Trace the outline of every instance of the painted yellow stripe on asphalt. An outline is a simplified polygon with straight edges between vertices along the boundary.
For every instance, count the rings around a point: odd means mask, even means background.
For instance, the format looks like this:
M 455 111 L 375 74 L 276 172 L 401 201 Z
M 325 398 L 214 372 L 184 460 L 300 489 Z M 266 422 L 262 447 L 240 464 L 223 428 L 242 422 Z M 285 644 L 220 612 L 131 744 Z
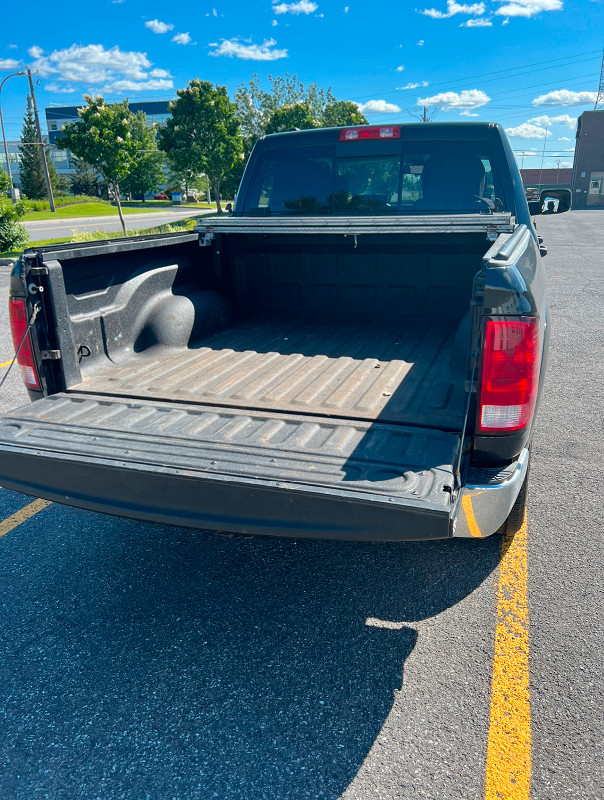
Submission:
M 0 538 L 8 533 L 18 526 L 46 508 L 51 502 L 41 499 L 37 499 L 1 522 L 0 523 Z
M 529 678 L 528 598 L 527 592 L 527 517 L 516 536 L 503 536 L 498 593 L 498 597 L 486 771 L 485 800 L 529 800 L 531 768 L 531 732 Z
M 9 366 L 12 362 L 12 358 L 11 360 L 1 363 L 0 364 L 0 368 L 3 368 Z
M 471 536 L 478 538 L 483 538 L 474 514 L 471 497 L 468 495 L 463 495 L 461 500 L 462 504 L 462 508 L 466 516 L 466 519 Z

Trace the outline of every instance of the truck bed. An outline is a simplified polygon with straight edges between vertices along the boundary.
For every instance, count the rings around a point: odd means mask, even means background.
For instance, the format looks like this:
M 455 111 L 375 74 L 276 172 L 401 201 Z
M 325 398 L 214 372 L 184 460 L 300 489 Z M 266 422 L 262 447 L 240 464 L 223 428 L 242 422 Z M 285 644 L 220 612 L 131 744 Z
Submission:
M 455 339 L 459 321 L 448 318 L 408 317 L 397 320 L 342 321 L 265 316 L 242 321 L 196 342 L 195 346 L 179 349 L 156 346 L 135 354 L 121 363 L 109 363 L 71 389 L 93 394 L 318 415 L 350 419 L 410 424 L 458 431 L 463 420 L 466 347 L 460 353 Z

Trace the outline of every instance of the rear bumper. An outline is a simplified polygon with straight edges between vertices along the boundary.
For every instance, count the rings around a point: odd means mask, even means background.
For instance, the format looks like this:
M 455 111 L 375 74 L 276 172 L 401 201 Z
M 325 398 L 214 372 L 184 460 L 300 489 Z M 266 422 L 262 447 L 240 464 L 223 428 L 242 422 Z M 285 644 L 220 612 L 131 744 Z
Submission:
M 483 477 L 490 478 L 483 482 L 473 481 L 462 488 L 458 502 L 457 513 L 453 523 L 453 536 L 458 537 L 484 538 L 498 531 L 505 521 L 511 510 L 527 475 L 530 453 L 526 447 L 516 461 L 498 474 L 493 470 L 476 470 L 474 474 L 470 473 L 470 480 Z M 493 473 L 490 477 L 489 472 Z

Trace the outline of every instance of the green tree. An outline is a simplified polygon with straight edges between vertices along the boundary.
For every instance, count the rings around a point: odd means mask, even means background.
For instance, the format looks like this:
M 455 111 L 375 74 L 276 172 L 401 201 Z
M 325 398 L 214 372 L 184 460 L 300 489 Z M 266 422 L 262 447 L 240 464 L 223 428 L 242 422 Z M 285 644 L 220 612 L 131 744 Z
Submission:
M 266 126 L 275 112 L 283 107 L 304 104 L 310 108 L 312 119 L 318 124 L 327 105 L 335 103 L 336 99 L 331 89 L 321 89 L 315 82 L 305 86 L 296 75 L 291 76 L 287 73 L 283 76 L 268 76 L 270 87 L 267 91 L 260 86 L 260 80 L 257 74 L 253 75 L 248 85 L 240 85 L 235 95 L 235 102 L 243 136 L 252 136 L 257 139 L 266 132 Z
M 320 127 L 335 127 L 355 125 L 365 125 L 369 122 L 361 112 L 360 112 L 356 103 L 349 101 L 336 101 L 326 105 L 321 116 L 320 123 Z
M 9 251 L 21 247 L 27 243 L 29 237 L 25 227 L 19 221 L 27 211 L 29 207 L 26 201 L 20 201 L 14 204 L 8 195 L 10 188 L 10 181 L 7 174 L 4 170 L 0 170 L 0 251 Z
M 187 171 L 192 175 L 206 174 L 216 199 L 218 213 L 222 213 L 220 198 L 221 185 L 241 156 L 243 146 L 239 131 L 239 121 L 235 115 L 235 105 L 229 100 L 225 86 L 214 86 L 209 82 L 195 79 L 190 81 L 187 88 L 177 91 L 178 99 L 170 104 L 171 116 L 159 133 L 159 146 L 166 154 L 170 166 L 180 172 Z
M 23 194 L 30 199 L 43 199 L 47 197 L 47 192 L 42 159 L 34 116 L 32 108 L 28 106 L 24 118 L 19 149 L 20 180 Z M 58 174 L 56 167 L 52 161 L 47 150 L 47 164 L 53 193 L 59 194 L 66 191 L 68 187 L 66 180 Z
M 314 128 L 318 126 L 316 119 L 310 106 L 308 103 L 299 103 L 282 107 L 273 112 L 265 126 L 265 133 L 268 134 L 281 132 L 297 128 L 301 130 Z
M 137 165 L 140 155 L 139 143 L 133 135 L 135 115 L 130 111 L 127 99 L 120 103 L 106 104 L 101 96 L 94 98 L 85 94 L 86 106 L 78 110 L 80 121 L 66 124 L 56 142 L 59 148 L 69 150 L 100 173 L 107 183 L 115 199 L 123 232 L 127 233 L 120 201 L 120 186 Z
M 73 155 L 72 159 L 75 167 L 75 170 L 70 177 L 70 187 L 73 194 L 78 195 L 86 195 L 96 197 L 100 196 L 101 186 L 101 180 L 99 174 L 89 165 Z
M 157 131 L 155 126 L 151 127 L 147 126 L 145 112 L 139 111 L 134 117 L 131 128 L 132 135 L 139 146 L 136 164 L 121 184 L 124 191 L 133 194 L 141 194 L 143 201 L 145 193 L 154 192 L 165 181 L 164 162 L 164 157 L 157 145 Z

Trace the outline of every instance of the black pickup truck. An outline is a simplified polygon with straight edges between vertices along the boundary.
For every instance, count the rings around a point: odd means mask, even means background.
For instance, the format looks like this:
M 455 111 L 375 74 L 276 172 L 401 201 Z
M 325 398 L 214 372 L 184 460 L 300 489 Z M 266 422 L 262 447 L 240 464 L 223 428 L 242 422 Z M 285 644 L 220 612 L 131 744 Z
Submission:
M 231 215 L 201 222 L 195 232 L 30 249 L 18 262 L 11 277 L 10 318 L 21 371 L 34 403 L 0 417 L 0 484 L 13 490 L 96 511 L 198 528 L 271 535 L 366 540 L 404 540 L 486 535 L 518 529 L 524 514 L 531 434 L 544 369 L 548 329 L 544 270 L 521 179 L 505 133 L 494 123 L 366 126 L 291 132 L 264 137 L 253 150 Z

